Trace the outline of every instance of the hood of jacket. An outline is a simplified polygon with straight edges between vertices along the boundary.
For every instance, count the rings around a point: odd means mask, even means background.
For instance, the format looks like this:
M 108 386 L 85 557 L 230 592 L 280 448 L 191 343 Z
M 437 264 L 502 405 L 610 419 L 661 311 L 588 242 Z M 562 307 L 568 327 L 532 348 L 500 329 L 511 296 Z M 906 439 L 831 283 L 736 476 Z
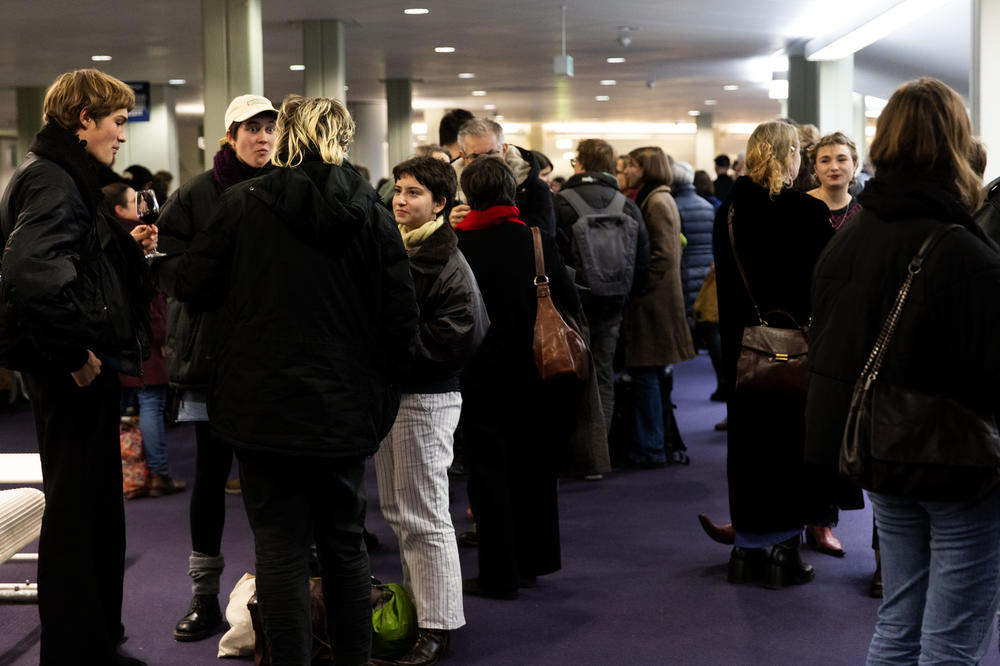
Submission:
M 923 219 L 939 219 L 961 224 L 978 237 L 985 240 L 986 236 L 974 221 L 969 211 L 961 204 L 957 190 L 937 182 L 907 174 L 887 174 L 874 177 L 868 181 L 858 200 L 864 209 L 873 213 L 883 220 L 888 221 Z
M 296 167 L 277 168 L 267 174 L 245 182 L 249 195 L 260 201 L 288 227 L 291 232 L 305 244 L 326 248 L 335 247 L 346 236 L 352 235 L 363 227 L 375 202 L 375 192 L 346 160 L 339 166 L 326 163 L 317 158 L 309 157 Z

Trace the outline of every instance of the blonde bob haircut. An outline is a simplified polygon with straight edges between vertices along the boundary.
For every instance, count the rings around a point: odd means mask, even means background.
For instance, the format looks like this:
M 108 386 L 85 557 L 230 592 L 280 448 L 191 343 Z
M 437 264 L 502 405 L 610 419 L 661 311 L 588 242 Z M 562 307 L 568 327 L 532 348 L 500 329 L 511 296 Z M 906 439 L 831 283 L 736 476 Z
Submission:
M 277 133 L 272 163 L 280 167 L 298 167 L 308 155 L 318 155 L 326 164 L 341 165 L 355 134 L 355 124 L 347 109 L 340 101 L 330 98 L 314 98 L 308 99 L 298 95 L 289 95 L 283 101 L 277 119 Z
M 80 113 L 85 109 L 94 120 L 98 121 L 123 108 L 130 111 L 135 107 L 135 96 L 133 90 L 123 82 L 96 69 L 81 69 L 61 74 L 48 89 L 43 102 L 43 122 L 55 124 L 72 131 L 81 128 Z
M 973 141 L 969 119 L 960 96 L 947 85 L 933 78 L 925 77 L 902 84 L 893 94 L 878 119 L 876 132 L 869 154 L 878 175 L 901 174 L 909 177 L 920 176 L 954 189 L 963 205 L 971 212 L 977 210 L 982 202 L 981 181 L 968 161 L 973 152 Z
M 767 189 L 771 198 L 775 198 L 783 188 L 792 184 L 797 174 L 791 174 L 792 153 L 799 150 L 799 135 L 795 126 L 783 121 L 778 120 L 762 123 L 755 128 L 748 140 L 746 152 L 746 173 L 752 181 Z

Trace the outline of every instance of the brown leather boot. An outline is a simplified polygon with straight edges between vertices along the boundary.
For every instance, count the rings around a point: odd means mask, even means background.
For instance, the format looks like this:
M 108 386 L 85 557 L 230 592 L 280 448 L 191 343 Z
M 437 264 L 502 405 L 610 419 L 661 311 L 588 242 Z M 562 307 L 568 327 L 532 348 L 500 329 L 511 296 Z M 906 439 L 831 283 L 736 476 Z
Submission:
M 186 488 L 186 482 L 173 480 L 169 474 L 161 474 L 151 473 L 148 487 L 148 497 L 158 497 L 172 494 L 184 491 Z
M 876 567 L 869 589 L 869 596 L 875 598 L 883 598 L 882 569 L 880 556 L 880 552 L 877 548 L 874 552 L 875 553 Z
M 429 629 L 419 628 L 416 641 L 412 648 L 404 655 L 396 659 L 388 660 L 373 658 L 370 663 L 380 666 L 431 666 L 437 663 L 446 653 L 449 643 L 449 631 L 440 629 Z

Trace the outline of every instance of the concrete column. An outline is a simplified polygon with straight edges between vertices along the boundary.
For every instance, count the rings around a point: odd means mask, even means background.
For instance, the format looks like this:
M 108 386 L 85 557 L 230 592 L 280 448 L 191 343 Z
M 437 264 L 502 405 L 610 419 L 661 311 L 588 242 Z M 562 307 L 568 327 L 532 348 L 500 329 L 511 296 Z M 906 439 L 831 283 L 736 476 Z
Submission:
M 387 116 L 388 128 L 388 164 L 390 168 L 406 159 L 412 153 L 412 82 L 408 79 L 391 79 L 386 81 Z
M 303 63 L 305 67 L 305 96 L 333 98 L 342 101 L 346 99 L 345 89 L 346 81 L 346 55 L 343 22 L 336 20 L 303 21 Z
M 705 170 L 710 174 L 714 174 L 714 159 L 716 151 L 715 133 L 713 127 L 713 114 L 704 112 L 696 118 L 695 152 L 694 165 L 695 170 Z
M 812 124 L 819 125 L 819 82 L 818 63 L 806 60 L 804 55 L 789 55 L 789 93 L 787 103 L 787 112 L 789 117 L 801 124 Z
M 231 99 L 242 94 L 263 94 L 263 50 L 260 0 L 202 0 L 202 15 L 205 115 L 205 139 L 204 168 L 211 168 L 215 153 L 214 142 L 225 133 L 224 120 L 225 111 Z
M 863 95 L 859 93 L 853 93 L 853 109 L 851 130 L 848 134 L 851 139 L 855 142 L 857 148 L 859 160 L 857 165 L 859 169 L 863 164 L 868 151 L 865 130 L 867 123 L 865 104 Z
M 386 107 L 382 103 L 352 102 L 347 106 L 356 125 L 355 140 L 350 149 L 349 160 L 354 164 L 361 164 L 369 169 L 373 186 L 381 178 L 391 176 L 391 167 L 388 162 L 387 151 L 387 116 Z
M 821 135 L 839 131 L 849 134 L 854 130 L 854 100 L 853 96 L 854 78 L 854 57 L 851 55 L 839 60 L 818 62 L 818 125 Z
M 431 144 L 438 144 L 439 140 L 439 130 L 440 122 L 444 115 L 445 109 L 441 108 L 425 109 L 423 111 L 423 121 L 427 127 L 426 136 L 426 143 Z
M 539 151 L 544 153 L 544 136 L 543 125 L 540 123 L 531 123 L 527 133 L 526 148 Z M 547 156 L 551 160 L 554 156 L 548 155 Z
M 973 131 L 986 145 L 988 157 L 985 181 L 989 182 L 1000 175 L 1000 85 L 997 80 L 1000 75 L 1000 28 L 1000 4 L 992 0 L 973 0 L 972 40 L 972 67 L 970 75 L 970 90 Z
M 16 92 L 17 132 L 17 163 L 22 162 L 36 134 L 43 125 L 42 114 L 43 103 L 46 88 L 38 87 L 17 87 Z
M 120 173 L 130 165 L 137 164 L 144 166 L 154 173 L 159 170 L 167 170 L 175 176 L 175 185 L 179 180 L 179 146 L 175 108 L 176 98 L 176 90 L 172 87 L 164 85 L 150 85 L 150 121 L 126 123 L 126 143 L 121 146 L 113 168 Z

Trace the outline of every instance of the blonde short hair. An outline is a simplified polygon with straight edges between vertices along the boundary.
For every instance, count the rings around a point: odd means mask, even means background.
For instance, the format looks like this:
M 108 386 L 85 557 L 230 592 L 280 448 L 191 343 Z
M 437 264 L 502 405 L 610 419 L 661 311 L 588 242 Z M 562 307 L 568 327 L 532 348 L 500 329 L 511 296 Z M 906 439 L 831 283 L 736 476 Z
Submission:
M 97 121 L 120 109 L 133 110 L 135 103 L 134 91 L 122 81 L 95 69 L 81 69 L 65 73 L 59 76 L 46 93 L 43 104 L 43 122 L 55 124 L 71 131 L 80 128 L 80 113 L 84 108 Z
M 790 173 L 792 152 L 799 149 L 799 136 L 796 128 L 786 122 L 778 120 L 762 123 L 755 128 L 748 141 L 746 152 L 746 173 L 752 181 L 766 188 L 773 200 L 785 186 L 791 185 L 796 175 Z
M 341 165 L 355 134 L 355 124 L 350 114 L 341 102 L 332 98 L 314 98 L 308 99 L 298 95 L 289 95 L 283 101 L 277 119 L 277 135 L 272 163 L 281 167 L 296 167 L 310 154 L 319 155 L 324 163 Z

